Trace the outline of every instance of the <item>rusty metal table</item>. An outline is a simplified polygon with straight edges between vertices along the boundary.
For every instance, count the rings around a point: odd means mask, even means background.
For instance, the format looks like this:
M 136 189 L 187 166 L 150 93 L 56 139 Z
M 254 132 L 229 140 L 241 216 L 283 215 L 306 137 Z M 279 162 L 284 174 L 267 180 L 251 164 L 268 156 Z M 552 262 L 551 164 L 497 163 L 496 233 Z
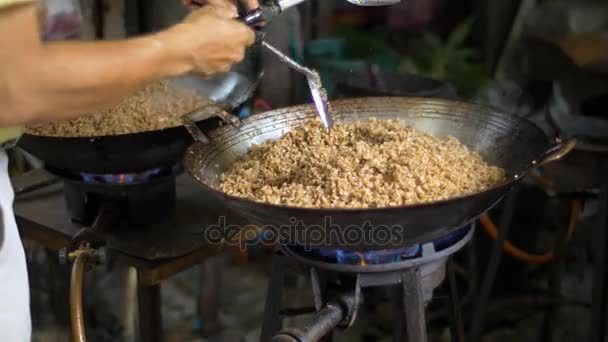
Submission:
M 225 248 L 219 244 L 210 244 L 204 240 L 204 230 L 216 223 L 219 216 L 227 215 L 218 205 L 202 195 L 195 184 L 189 177 L 182 175 L 177 178 L 177 206 L 175 219 L 170 222 L 157 225 L 149 230 L 130 232 L 125 229 L 119 234 L 109 235 L 107 247 L 112 260 L 134 267 L 137 271 L 138 287 L 138 300 L 141 341 L 160 341 L 162 334 L 160 291 L 161 282 L 185 270 L 199 265 L 205 260 L 222 252 Z M 39 243 L 48 249 L 56 252 L 68 246 L 72 237 L 80 229 L 69 221 L 62 189 L 63 185 L 59 183 L 17 196 L 14 209 L 21 236 Z

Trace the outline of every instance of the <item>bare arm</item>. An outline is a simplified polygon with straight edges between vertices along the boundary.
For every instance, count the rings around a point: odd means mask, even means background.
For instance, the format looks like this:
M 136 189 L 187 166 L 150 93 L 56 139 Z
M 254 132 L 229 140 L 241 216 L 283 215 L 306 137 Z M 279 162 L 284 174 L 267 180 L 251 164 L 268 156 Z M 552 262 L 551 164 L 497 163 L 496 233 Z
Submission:
M 236 11 L 236 7 L 239 2 L 244 4 L 247 8 L 251 10 L 259 7 L 259 0 L 181 0 L 183 4 L 190 7 L 195 6 L 203 6 L 208 4 L 212 4 L 218 6 L 229 6 Z
M 20 5 L 0 11 L 0 105 L 0 126 L 51 120 L 71 118 L 83 112 L 111 104 L 123 98 L 151 80 L 193 71 L 208 75 L 227 70 L 231 65 L 242 59 L 245 48 L 253 42 L 253 33 L 245 26 L 230 19 L 231 13 L 222 12 L 218 9 L 205 8 L 194 14 L 184 23 L 157 34 L 129 40 L 110 42 L 76 42 L 44 43 L 39 40 L 36 10 L 33 5 Z

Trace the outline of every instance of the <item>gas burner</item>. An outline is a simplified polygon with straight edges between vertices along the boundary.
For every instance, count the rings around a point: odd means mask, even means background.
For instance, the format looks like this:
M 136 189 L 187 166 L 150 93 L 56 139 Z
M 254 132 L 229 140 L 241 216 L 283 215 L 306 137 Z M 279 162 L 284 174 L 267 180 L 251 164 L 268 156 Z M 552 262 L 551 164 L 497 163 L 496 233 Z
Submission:
M 130 186 L 135 186 L 144 185 L 152 183 L 156 183 L 167 182 L 184 172 L 181 163 L 173 166 L 155 168 L 139 172 L 102 173 L 96 173 L 86 172 L 74 173 L 59 169 L 49 168 L 45 169 L 50 173 L 67 182 L 78 184 L 91 187 L 122 188 Z
M 416 259 L 422 257 L 422 245 L 418 244 L 403 248 L 386 250 L 378 250 L 363 252 L 344 250 L 340 250 L 325 248 L 306 248 L 293 244 L 286 247 L 301 256 L 322 262 L 343 265 L 354 265 L 359 266 L 392 264 L 408 260 Z M 435 252 L 440 252 L 452 246 L 464 238 L 472 228 L 466 227 L 444 237 L 432 241 Z
M 49 170 L 64 180 L 64 190 L 68 210 L 72 222 L 84 226 L 92 224 L 99 210 L 103 205 L 111 203 L 118 208 L 120 221 L 127 223 L 131 226 L 149 226 L 173 218 L 175 214 L 176 184 L 176 176 L 182 171 L 178 165 L 173 167 L 156 168 L 151 170 L 135 173 L 104 174 L 81 173 L 77 175 L 72 175 L 53 170 Z
M 317 261 L 342 265 L 357 265 L 362 266 L 388 264 L 414 258 L 420 255 L 421 250 L 419 245 L 404 248 L 389 250 L 382 250 L 363 252 L 322 248 L 307 249 L 301 246 L 295 245 L 289 245 L 287 248 L 300 255 Z
M 87 183 L 80 181 L 64 180 L 64 191 L 71 220 L 80 225 L 88 225 L 92 223 L 100 207 L 108 203 L 112 203 L 119 208 L 121 221 L 128 223 L 131 227 L 152 225 L 174 217 L 175 211 L 176 189 L 175 176 L 168 176 L 145 183 L 120 184 L 102 183 Z
M 396 316 L 394 323 L 394 341 L 404 341 L 406 333 L 409 341 L 427 342 L 425 307 L 432 300 L 435 289 L 440 286 L 446 276 L 448 259 L 466 245 L 472 237 L 475 230 L 474 222 L 466 226 L 435 240 L 397 249 L 360 252 L 320 248 L 306 248 L 302 246 L 284 244 L 274 257 L 269 285 L 261 340 L 283 342 L 319 341 L 326 336 L 330 336 L 335 328 L 345 329 L 351 327 L 357 318 L 364 291 L 382 288 L 386 291 L 393 293 Z M 285 274 L 294 271 L 307 275 L 310 280 L 316 313 L 312 323 L 304 328 L 290 328 L 282 330 L 282 315 Z M 450 282 L 450 308 L 455 316 L 460 317 L 456 284 Z M 460 326 L 461 320 L 454 324 Z
M 139 184 L 148 182 L 154 178 L 166 176 L 170 174 L 172 170 L 165 168 L 158 168 L 138 173 L 112 174 L 102 174 L 82 173 L 80 174 L 82 181 L 86 183 L 109 184 L 121 185 L 126 184 Z
M 388 250 L 378 250 L 363 252 L 331 249 L 325 248 L 307 248 L 303 246 L 291 244 L 283 245 L 282 248 L 285 253 L 303 263 L 326 270 L 349 273 L 392 272 L 431 263 L 437 260 L 443 260 L 463 247 L 472 238 L 473 230 L 472 226 L 466 226 L 450 234 L 427 243 L 423 243 L 403 248 Z

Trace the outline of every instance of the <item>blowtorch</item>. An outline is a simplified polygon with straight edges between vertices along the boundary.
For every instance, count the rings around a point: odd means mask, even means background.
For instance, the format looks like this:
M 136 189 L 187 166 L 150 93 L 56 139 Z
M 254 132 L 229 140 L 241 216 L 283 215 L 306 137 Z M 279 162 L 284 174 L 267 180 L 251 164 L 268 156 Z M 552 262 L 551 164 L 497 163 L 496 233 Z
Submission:
M 329 129 L 333 127 L 333 120 L 326 92 L 321 83 L 321 79 L 318 73 L 314 70 L 305 67 L 296 62 L 285 55 L 271 45 L 264 41 L 264 33 L 257 29 L 256 34 L 256 41 L 272 52 L 283 62 L 296 71 L 306 75 L 315 106 L 324 126 Z M 267 22 L 279 15 L 284 11 L 307 0 L 273 0 L 251 11 L 240 20 L 253 27 L 263 22 Z M 346 0 L 349 2 L 359 6 L 380 6 L 396 4 L 401 0 Z
M 265 2 L 259 7 L 248 12 L 239 18 L 240 21 L 255 29 L 256 35 L 256 45 L 260 45 L 270 51 L 289 67 L 305 76 L 309 85 L 314 105 L 325 128 L 329 129 L 333 128 L 333 119 L 331 114 L 331 110 L 327 94 L 321 83 L 321 78 L 317 71 L 306 67 L 300 64 L 287 56 L 264 40 L 265 34 L 259 24 L 269 22 L 286 10 L 307 1 L 308 0 L 271 0 Z M 349 2 L 358 6 L 381 6 L 392 5 L 400 2 L 402 0 L 346 0 Z M 247 93 L 248 95 L 254 90 L 249 87 Z M 194 4 L 203 5 L 197 1 L 194 1 Z
M 282 12 L 308 0 L 273 0 L 250 12 L 243 20 L 250 25 L 269 20 L 278 15 Z M 350 3 L 360 6 L 383 6 L 397 4 L 402 0 L 346 0 Z

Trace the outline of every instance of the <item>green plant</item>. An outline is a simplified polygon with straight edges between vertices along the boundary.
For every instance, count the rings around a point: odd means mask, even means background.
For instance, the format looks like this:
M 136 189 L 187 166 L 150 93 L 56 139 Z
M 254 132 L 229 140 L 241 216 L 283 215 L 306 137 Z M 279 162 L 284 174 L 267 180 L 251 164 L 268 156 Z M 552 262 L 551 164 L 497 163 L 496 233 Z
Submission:
M 475 19 L 471 17 L 459 24 L 444 41 L 436 34 L 429 32 L 424 32 L 419 39 L 414 42 L 412 52 L 401 61 L 400 69 L 401 73 L 409 73 L 446 81 L 452 83 L 464 96 L 472 97 L 488 80 L 480 61 L 479 53 L 474 49 L 466 46 L 466 40 L 470 35 Z

